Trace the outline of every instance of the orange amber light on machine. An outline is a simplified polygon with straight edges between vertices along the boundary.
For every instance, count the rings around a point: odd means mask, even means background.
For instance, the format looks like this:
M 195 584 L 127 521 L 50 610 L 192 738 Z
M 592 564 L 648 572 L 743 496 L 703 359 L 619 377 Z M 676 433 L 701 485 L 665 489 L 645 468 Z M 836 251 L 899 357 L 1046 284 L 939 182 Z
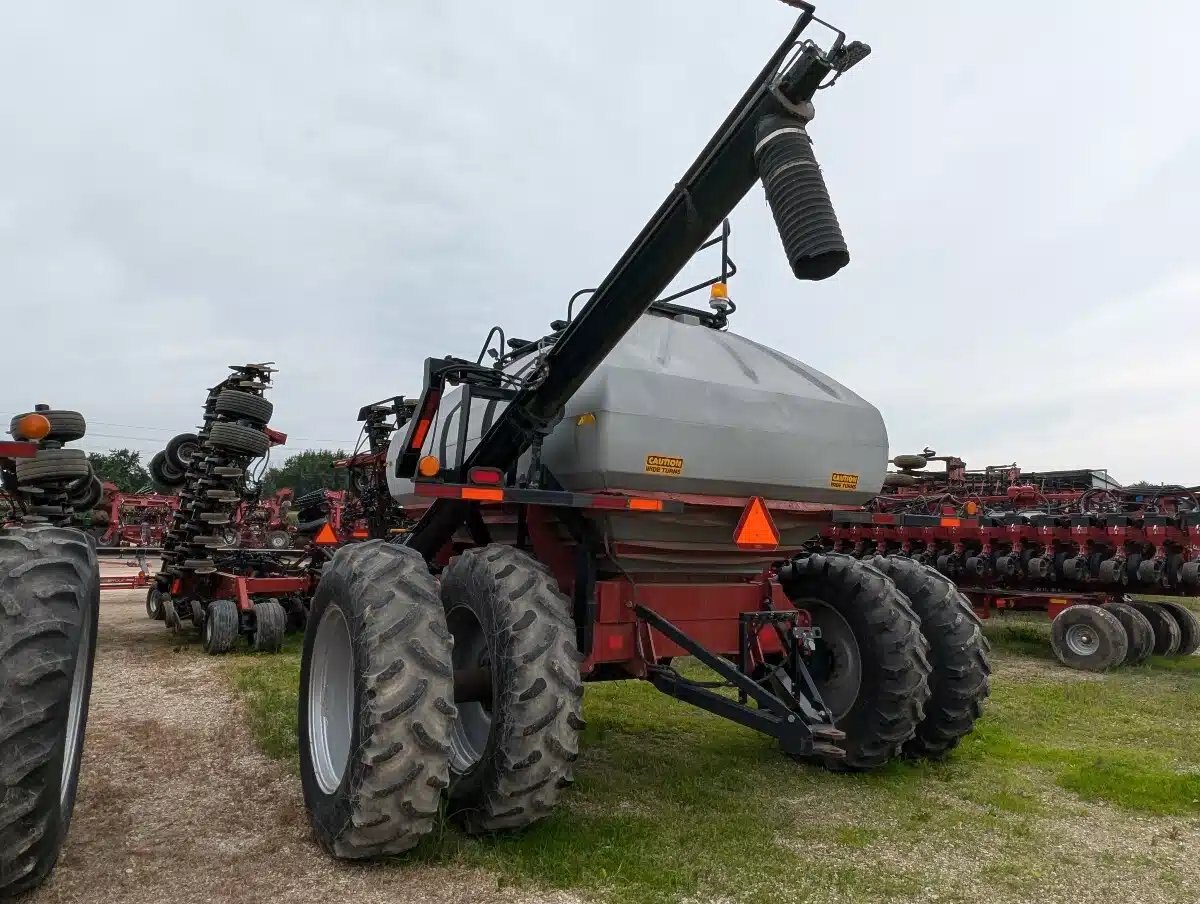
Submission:
M 49 433 L 51 429 L 50 421 L 43 415 L 36 413 L 29 413 L 18 420 L 12 434 L 26 440 L 38 441 L 44 439 Z
M 433 477 L 437 475 L 440 470 L 440 462 L 436 456 L 429 455 L 421 458 L 418 463 L 417 470 L 420 476 L 427 477 Z

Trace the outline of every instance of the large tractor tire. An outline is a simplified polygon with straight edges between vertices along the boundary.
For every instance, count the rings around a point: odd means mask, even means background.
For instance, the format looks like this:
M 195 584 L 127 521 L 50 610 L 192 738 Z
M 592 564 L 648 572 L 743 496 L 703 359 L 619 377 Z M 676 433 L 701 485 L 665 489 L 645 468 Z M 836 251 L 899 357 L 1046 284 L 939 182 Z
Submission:
M 909 601 L 890 578 L 873 565 L 844 554 L 815 553 L 795 559 L 780 572 L 781 584 L 796 608 L 807 610 L 822 633 L 808 667 L 816 685 L 835 718 L 835 725 L 845 733 L 845 758 L 825 760 L 830 768 L 864 770 L 881 766 L 898 754 L 924 720 L 931 671 L 920 621 Z
M 37 886 L 52 870 L 66 835 L 74 805 L 89 703 L 99 601 L 99 576 L 94 548 L 81 532 L 63 528 L 41 527 L 0 529 L 0 899 Z
M 325 567 L 311 606 L 304 642 L 298 714 L 302 787 L 307 810 L 319 844 L 333 856 L 346 859 L 373 859 L 401 853 L 414 847 L 431 830 L 449 780 L 450 736 L 455 715 L 450 638 L 436 583 L 421 555 L 412 549 L 371 541 L 341 549 Z
M 488 676 L 480 701 L 460 702 L 450 739 L 450 810 L 471 833 L 486 833 L 523 828 L 546 816 L 554 808 L 563 789 L 573 782 L 573 762 L 577 759 L 583 689 L 570 602 L 546 568 L 527 554 L 509 546 L 494 545 L 467 550 L 449 563 L 442 576 L 441 591 L 448 627 L 454 638 L 453 659 L 456 676 L 484 670 Z
M 969 602 L 950 580 L 934 569 L 903 556 L 876 557 L 872 563 L 891 578 L 910 602 L 921 623 L 921 631 L 929 646 L 929 659 L 932 670 L 929 679 L 930 696 L 925 708 L 925 714 L 913 737 L 904 744 L 903 751 L 907 756 L 935 758 L 945 755 L 970 732 L 981 715 L 984 702 L 989 694 L 990 663 L 988 657 L 990 646 L 982 632 L 982 627 Z

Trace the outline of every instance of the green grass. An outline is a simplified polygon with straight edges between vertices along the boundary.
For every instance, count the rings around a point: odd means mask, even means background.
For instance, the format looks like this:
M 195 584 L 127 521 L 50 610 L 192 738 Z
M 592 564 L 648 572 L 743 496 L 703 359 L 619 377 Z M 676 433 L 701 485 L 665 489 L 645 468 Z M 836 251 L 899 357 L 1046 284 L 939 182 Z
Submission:
M 300 672 L 301 635 L 288 635 L 282 654 L 253 654 L 232 660 L 231 679 L 234 687 L 246 702 L 252 731 L 263 750 L 270 756 L 288 763 L 298 772 L 297 725 L 297 700 Z
M 556 813 L 524 834 L 479 840 L 464 836 L 448 821 L 400 867 L 413 862 L 484 868 L 505 885 L 560 888 L 611 901 L 655 902 L 687 899 L 857 901 L 905 900 L 936 880 L 943 901 L 1018 898 L 1035 893 L 1048 878 L 1079 867 L 1075 855 L 1062 853 L 1060 821 L 1067 818 L 1083 837 L 1134 818 L 1161 820 L 1168 834 L 1176 817 L 1200 818 L 1200 661 L 1164 660 L 1094 678 L 1063 670 L 1050 657 L 1045 619 L 996 620 L 986 627 L 999 665 L 985 719 L 953 755 L 943 763 L 896 762 L 870 775 L 840 775 L 787 760 L 769 739 L 669 700 L 644 683 L 624 682 L 589 686 L 585 699 L 585 728 L 576 784 Z M 267 753 L 295 769 L 298 641 L 281 656 L 244 656 L 230 661 L 231 682 L 247 703 L 254 735 Z M 1147 855 L 1154 853 L 1119 839 L 1090 861 L 1096 901 L 1118 900 L 1130 871 L 1167 889 L 1192 880 Z M 945 866 L 946 855 L 963 866 L 961 872 Z

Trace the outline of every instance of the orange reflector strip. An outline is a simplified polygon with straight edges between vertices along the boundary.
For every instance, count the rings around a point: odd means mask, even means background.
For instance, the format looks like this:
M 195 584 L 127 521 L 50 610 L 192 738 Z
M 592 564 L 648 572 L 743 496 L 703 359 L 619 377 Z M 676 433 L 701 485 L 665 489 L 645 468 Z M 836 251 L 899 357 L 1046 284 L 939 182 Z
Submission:
M 942 517 L 940 520 L 940 526 L 945 527 L 959 527 L 961 524 L 961 520 L 957 517 Z
M 501 489 L 474 487 L 464 487 L 461 491 L 461 498 L 470 500 L 485 501 L 503 501 L 505 492 Z
M 352 533 L 352 537 L 356 539 L 367 539 L 369 536 L 369 532 L 364 530 L 354 530 Z
M 628 499 L 629 510 L 646 511 L 661 511 L 663 506 L 661 500 L 635 498 Z
M 332 545 L 338 543 L 338 539 L 330 524 L 326 523 L 321 529 L 316 536 L 314 542 L 319 545 Z
M 411 449 L 419 450 L 423 445 L 427 434 L 432 422 L 432 418 L 422 418 L 418 423 L 414 432 L 412 440 L 410 444 Z
M 779 546 L 779 533 L 762 498 L 757 496 L 751 498 L 742 514 L 734 533 L 734 541 L 738 548 L 772 550 Z

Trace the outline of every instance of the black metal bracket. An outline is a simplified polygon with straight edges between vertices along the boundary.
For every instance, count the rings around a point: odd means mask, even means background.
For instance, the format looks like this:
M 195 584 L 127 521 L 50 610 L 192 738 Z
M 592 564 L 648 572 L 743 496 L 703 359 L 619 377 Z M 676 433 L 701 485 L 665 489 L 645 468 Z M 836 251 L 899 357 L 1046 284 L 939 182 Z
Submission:
M 836 745 L 846 736 L 832 725 L 832 720 L 823 707 L 821 712 L 800 697 L 785 699 L 771 692 L 732 662 L 706 648 L 675 625 L 652 610 L 640 604 L 633 609 L 640 620 L 672 641 L 716 673 L 740 695 L 736 700 L 700 683 L 690 680 L 667 668 L 651 666 L 649 680 L 661 692 L 778 739 L 786 752 L 795 756 L 818 755 L 833 758 L 845 757 L 844 750 Z M 799 674 L 808 675 L 802 662 L 798 662 Z M 758 707 L 749 706 L 747 700 L 752 699 Z

